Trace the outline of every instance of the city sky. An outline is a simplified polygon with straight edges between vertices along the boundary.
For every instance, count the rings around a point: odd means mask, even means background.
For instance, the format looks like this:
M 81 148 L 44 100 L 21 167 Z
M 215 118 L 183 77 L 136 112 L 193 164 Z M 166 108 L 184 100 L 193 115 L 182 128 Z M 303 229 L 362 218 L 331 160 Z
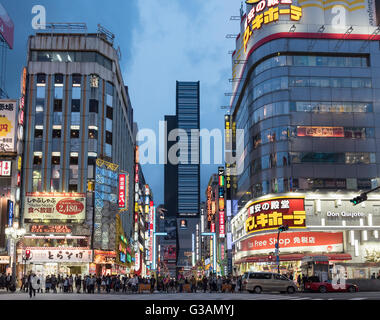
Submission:
M 230 17 L 239 15 L 240 2 L 236 0 L 120 0 L 101 1 L 97 0 L 41 0 L 37 1 L 23 0 L 0 0 L 1 4 L 5 7 L 15 26 L 14 49 L 7 52 L 6 89 L 10 98 L 18 98 L 20 91 L 20 78 L 22 67 L 26 64 L 27 40 L 28 36 L 36 32 L 31 24 L 33 18 L 32 9 L 34 5 L 43 5 L 46 10 L 46 22 L 86 22 L 88 33 L 96 32 L 98 23 L 115 34 L 114 48 L 120 47 L 122 58 L 120 62 L 125 84 L 129 87 L 129 92 L 134 112 L 134 121 L 138 123 L 139 129 L 153 129 L 158 134 L 159 121 L 164 119 L 164 115 L 175 115 L 175 91 L 176 81 L 200 81 L 201 99 L 201 129 L 223 128 L 225 111 L 219 107 L 229 105 L 229 98 L 223 94 L 231 91 L 231 85 L 228 80 L 231 76 L 231 56 L 227 51 L 234 50 L 235 44 L 233 39 L 226 39 L 226 34 L 237 34 L 239 30 L 239 21 L 230 21 Z M 147 165 L 142 166 L 147 183 L 152 187 L 156 204 L 163 204 L 164 196 L 163 182 L 164 176 L 164 165 Z M 205 199 L 204 192 L 211 174 L 217 172 L 218 165 L 201 165 L 201 200 Z

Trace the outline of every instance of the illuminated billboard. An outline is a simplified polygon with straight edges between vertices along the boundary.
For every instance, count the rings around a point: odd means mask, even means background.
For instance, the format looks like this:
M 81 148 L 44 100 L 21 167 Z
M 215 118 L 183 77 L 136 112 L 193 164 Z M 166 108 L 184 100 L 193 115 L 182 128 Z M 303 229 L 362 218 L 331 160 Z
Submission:
M 288 225 L 289 229 L 295 229 L 306 228 L 306 215 L 304 202 L 305 202 L 304 197 L 278 197 L 264 200 L 255 201 L 247 208 L 248 212 L 248 217 L 245 223 L 246 232 L 250 233 L 269 230 L 277 230 L 282 225 Z
M 24 218 L 32 220 L 84 220 L 86 213 L 86 193 L 45 193 L 35 192 L 33 193 L 26 193 L 24 205 Z
M 16 129 L 17 123 L 16 125 L 17 101 L 15 100 L 0 100 L 0 153 L 15 152 L 16 150 Z

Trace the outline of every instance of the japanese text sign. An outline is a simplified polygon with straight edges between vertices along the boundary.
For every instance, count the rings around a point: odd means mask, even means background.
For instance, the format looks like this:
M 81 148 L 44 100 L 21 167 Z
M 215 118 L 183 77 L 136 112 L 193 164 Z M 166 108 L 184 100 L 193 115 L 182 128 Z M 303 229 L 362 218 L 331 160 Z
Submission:
M 70 220 L 84 220 L 86 213 L 86 193 L 39 193 L 26 193 L 24 208 L 24 219 L 39 219 Z
M 66 262 L 64 263 L 71 262 L 85 262 L 87 263 L 92 262 L 93 255 L 91 250 L 85 250 L 66 248 L 57 248 L 51 247 L 53 248 L 31 249 L 31 257 L 30 262 Z
M 295 228 L 297 229 L 302 228 L 306 228 L 306 214 L 304 206 L 304 197 L 282 197 L 280 198 L 273 198 L 254 202 L 247 208 L 248 212 L 248 217 L 245 223 L 246 232 L 249 233 L 261 231 L 278 229 L 282 225 L 288 225 L 290 229 Z

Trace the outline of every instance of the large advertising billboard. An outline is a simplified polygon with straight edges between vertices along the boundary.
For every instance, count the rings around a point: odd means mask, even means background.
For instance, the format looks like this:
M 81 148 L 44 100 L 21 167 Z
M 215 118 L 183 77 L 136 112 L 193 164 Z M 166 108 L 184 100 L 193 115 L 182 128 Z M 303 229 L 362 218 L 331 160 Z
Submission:
M 35 192 L 33 193 L 26 193 L 24 209 L 24 218 L 32 220 L 84 220 L 86 212 L 86 193 L 43 193 Z
M 248 211 L 248 217 L 245 223 L 246 232 L 248 233 L 271 230 L 277 230 L 282 225 L 288 225 L 289 229 L 295 229 L 306 228 L 306 215 L 304 202 L 305 202 L 304 197 L 278 197 L 256 201 L 249 205 L 247 209 Z
M 4 7 L 3 7 L 0 2 L 0 33 L 3 38 L 4 38 L 5 42 L 9 45 L 10 49 L 13 49 L 14 35 L 14 24 L 13 22 L 8 15 Z
M 0 153 L 16 152 L 16 126 L 17 100 L 0 100 Z

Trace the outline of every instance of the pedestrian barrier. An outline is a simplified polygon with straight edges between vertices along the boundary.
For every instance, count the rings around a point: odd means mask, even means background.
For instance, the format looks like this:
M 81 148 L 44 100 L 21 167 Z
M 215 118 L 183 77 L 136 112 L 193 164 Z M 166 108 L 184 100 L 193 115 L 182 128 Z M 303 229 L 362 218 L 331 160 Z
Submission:
M 144 293 L 142 292 L 146 291 L 150 292 L 151 288 L 150 284 L 139 284 L 138 289 L 138 293 Z
M 183 291 L 189 293 L 191 293 L 191 289 L 190 284 L 184 284 L 183 287 Z
M 225 292 L 232 292 L 232 285 L 228 284 L 222 284 L 222 290 L 223 294 Z

